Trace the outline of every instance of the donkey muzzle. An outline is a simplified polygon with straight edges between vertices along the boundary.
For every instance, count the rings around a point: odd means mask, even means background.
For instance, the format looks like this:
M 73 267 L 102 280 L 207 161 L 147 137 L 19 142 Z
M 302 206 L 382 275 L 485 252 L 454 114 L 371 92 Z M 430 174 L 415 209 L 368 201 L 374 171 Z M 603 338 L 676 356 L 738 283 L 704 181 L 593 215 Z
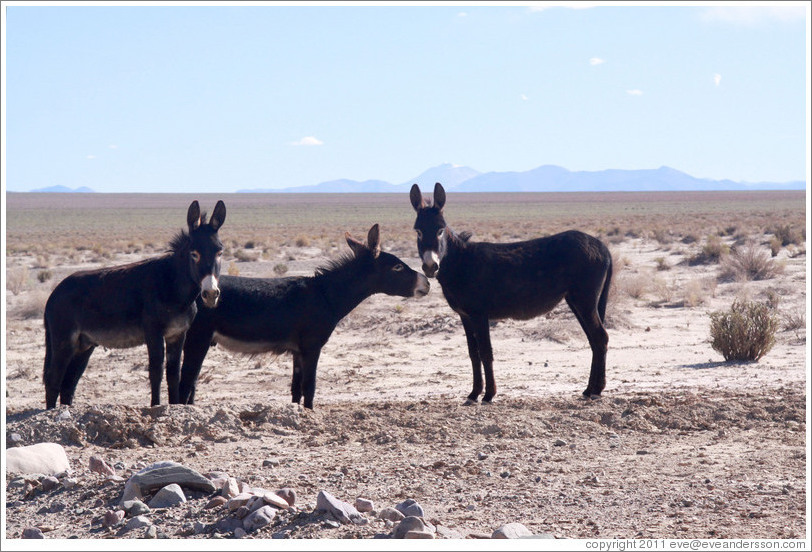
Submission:
M 205 277 L 201 283 L 201 296 L 206 307 L 211 308 L 215 308 L 217 305 L 219 300 L 220 294 L 217 278 L 211 275 Z
M 416 297 L 422 297 L 428 294 L 430 290 L 430 284 L 427 277 L 422 274 L 417 274 L 417 280 L 414 291 L 413 296 Z
M 439 258 L 436 252 L 432 251 L 426 251 L 423 255 L 422 269 L 425 275 L 432 279 L 436 274 L 439 269 Z

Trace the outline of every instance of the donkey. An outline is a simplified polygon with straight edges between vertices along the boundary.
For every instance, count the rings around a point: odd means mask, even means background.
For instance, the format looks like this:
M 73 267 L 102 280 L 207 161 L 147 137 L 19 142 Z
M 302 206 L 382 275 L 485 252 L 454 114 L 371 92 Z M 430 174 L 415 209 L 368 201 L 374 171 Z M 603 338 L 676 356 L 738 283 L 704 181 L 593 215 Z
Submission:
M 376 293 L 407 297 L 427 295 L 430 286 L 427 278 L 409 267 L 395 256 L 380 250 L 379 226 L 375 224 L 368 232 L 367 246 L 345 233 L 346 240 L 353 253 L 317 270 L 314 276 L 306 276 L 262 279 L 224 276 L 220 281 L 221 303 L 218 309 L 201 308 L 189 331 L 184 348 L 180 398 L 182 403 L 193 404 L 197 379 L 204 359 L 211 344 L 217 343 L 232 351 L 251 355 L 270 352 L 276 354 L 293 353 L 293 373 L 291 387 L 292 402 L 298 404 L 304 395 L 304 407 L 312 410 L 315 391 L 317 366 L 322 347 L 326 344 L 339 321 L 367 298 Z
M 67 277 L 56 286 L 46 304 L 44 315 L 46 349 L 43 376 L 46 394 L 46 409 L 54 408 L 58 397 L 63 405 L 71 405 L 79 379 L 85 370 L 92 352 L 98 346 L 113 348 L 129 348 L 147 343 L 152 406 L 160 405 L 160 391 L 165 351 L 169 401 L 177 403 L 181 353 L 186 332 L 197 312 L 196 300 L 200 295 L 202 303 L 213 308 L 217 306 L 220 293 L 218 283 L 222 246 L 217 233 L 227 216 L 224 202 L 219 200 L 208 223 L 197 201 L 193 201 L 187 212 L 188 232 L 180 232 L 171 241 L 169 254 L 122 266 L 77 272 Z
M 482 367 L 485 375 L 485 391 L 482 402 L 490 404 L 497 391 L 493 373 L 493 357 L 488 320 L 509 318 L 527 320 L 549 312 L 564 298 L 587 336 L 593 354 L 589 381 L 583 396 L 597 398 L 605 387 L 605 364 L 608 342 L 608 336 L 603 323 L 612 275 L 612 259 L 607 247 L 598 239 L 578 231 L 568 231 L 547 237 L 512 243 L 471 242 L 469 233 L 456 233 L 446 225 L 442 210 L 446 200 L 445 191 L 440 183 L 435 184 L 432 204 L 427 203 L 416 183 L 410 190 L 411 203 L 417 214 L 414 226 L 423 272 L 430 277 L 436 277 L 450 307 L 460 316 L 466 336 L 473 373 L 473 389 L 464 404 L 475 404 L 483 390 Z

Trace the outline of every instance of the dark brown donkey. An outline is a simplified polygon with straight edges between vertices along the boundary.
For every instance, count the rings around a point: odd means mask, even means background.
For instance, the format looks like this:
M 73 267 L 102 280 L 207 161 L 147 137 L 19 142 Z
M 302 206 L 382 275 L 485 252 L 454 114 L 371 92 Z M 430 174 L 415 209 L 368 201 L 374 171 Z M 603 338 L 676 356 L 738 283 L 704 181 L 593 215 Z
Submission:
M 218 283 L 222 245 L 218 237 L 218 231 L 227 216 L 223 201 L 218 201 L 209 222 L 201 212 L 198 202 L 194 200 L 187 212 L 188 232 L 181 232 L 171 241 L 169 253 L 160 257 L 122 266 L 77 272 L 67 277 L 56 286 L 46 304 L 44 317 L 46 349 L 43 376 L 46 393 L 46 408 L 54 408 L 58 397 L 62 405 L 70 405 L 78 382 L 95 347 L 128 348 L 147 343 L 152 406 L 160 404 L 160 389 L 165 355 L 170 403 L 177 403 L 181 354 L 186 332 L 198 310 L 195 301 L 200 294 L 204 302 L 212 307 L 217 305 L 219 294 Z
M 586 334 L 593 354 L 589 381 L 583 396 L 598 397 L 605 386 L 605 366 L 608 336 L 603 324 L 612 273 L 611 253 L 600 240 L 578 231 L 568 231 L 547 237 L 512 243 L 471 242 L 469 233 L 458 234 L 446 226 L 442 210 L 447 197 L 443 188 L 438 182 L 434 187 L 433 205 L 425 201 L 417 184 L 411 187 L 410 200 L 418 215 L 414 227 L 417 233 L 418 252 L 423 262 L 423 272 L 430 277 L 436 277 L 451 308 L 460 315 L 465 332 L 473 371 L 473 389 L 465 403 L 474 404 L 483 390 L 481 370 L 484 366 L 485 384 L 483 403 L 490 403 L 497 392 L 493 372 L 493 357 L 489 329 L 489 319 L 529 319 L 550 311 L 564 298 Z

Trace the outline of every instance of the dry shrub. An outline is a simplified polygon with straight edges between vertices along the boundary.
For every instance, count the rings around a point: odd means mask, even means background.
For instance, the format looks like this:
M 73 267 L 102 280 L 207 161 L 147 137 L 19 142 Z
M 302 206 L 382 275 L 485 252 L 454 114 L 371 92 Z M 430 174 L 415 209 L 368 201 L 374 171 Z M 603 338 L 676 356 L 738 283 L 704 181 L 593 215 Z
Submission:
M 236 266 L 234 262 L 230 262 L 227 270 L 227 274 L 231 276 L 239 276 L 240 272 L 239 268 Z
M 260 254 L 248 254 L 244 249 L 239 249 L 233 253 L 238 262 L 251 262 L 256 261 Z
M 784 313 L 782 317 L 783 321 L 782 329 L 786 331 L 794 331 L 806 328 L 805 315 L 804 310 L 797 310 L 790 313 Z
M 281 277 L 282 276 L 288 272 L 288 267 L 287 265 L 283 263 L 279 263 L 279 264 L 274 265 L 273 270 L 276 275 Z
M 780 241 L 781 246 L 786 246 L 791 244 L 796 245 L 802 244 L 805 240 L 802 233 L 796 230 L 790 225 L 780 225 L 774 229 L 772 232 L 777 240 Z
M 8 270 L 7 269 L 6 283 L 6 287 L 12 294 L 17 295 L 28 287 L 29 279 L 29 270 L 24 267 L 20 267 Z
M 715 296 L 716 286 L 716 280 L 711 278 L 695 279 L 687 282 L 683 288 L 683 306 L 691 308 L 699 306 L 707 302 L 709 296 Z
M 656 269 L 659 271 L 664 271 L 669 270 L 672 268 L 671 267 L 668 263 L 665 257 L 657 257 L 655 260 L 656 265 Z
M 636 275 L 625 275 L 618 280 L 618 290 L 626 295 L 635 299 L 640 299 L 648 290 L 651 277 L 647 275 L 640 274 Z
M 775 312 L 763 303 L 735 300 L 728 312 L 718 311 L 710 313 L 711 321 L 711 344 L 713 349 L 722 354 L 726 361 L 756 361 L 763 357 L 773 346 L 778 323 Z
M 51 292 L 43 289 L 39 289 L 29 293 L 14 313 L 17 318 L 22 320 L 37 319 L 42 319 L 44 315 L 45 306 Z
M 730 247 L 723 243 L 721 239 L 718 235 L 709 235 L 705 243 L 700 252 L 688 259 L 689 265 L 708 264 L 712 264 L 721 262 L 723 258 L 727 256 L 730 251 Z
M 726 282 L 739 282 L 770 279 L 782 272 L 783 267 L 772 260 L 767 252 L 759 248 L 752 240 L 745 246 L 738 248 L 725 258 L 719 276 L 720 280 Z
M 782 246 L 780 238 L 774 237 L 770 240 L 769 244 L 772 257 L 776 257 L 780 251 Z
M 298 247 L 306 247 L 310 246 L 310 241 L 309 237 L 302 235 L 300 235 L 295 238 L 295 245 Z
M 43 283 L 52 278 L 53 274 L 51 270 L 46 269 L 44 270 L 40 270 L 37 274 L 37 280 L 41 283 Z

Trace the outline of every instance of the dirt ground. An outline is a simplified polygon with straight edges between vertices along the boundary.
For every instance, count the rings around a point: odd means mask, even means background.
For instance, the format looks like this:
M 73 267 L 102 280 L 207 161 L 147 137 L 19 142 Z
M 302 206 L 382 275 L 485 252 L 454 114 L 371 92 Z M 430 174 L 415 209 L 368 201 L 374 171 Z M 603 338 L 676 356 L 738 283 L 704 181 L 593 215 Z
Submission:
M 257 538 L 379 538 L 391 532 L 382 522 L 335 528 L 312 517 L 317 495 L 322 489 L 351 504 L 358 497 L 370 498 L 380 510 L 412 497 L 423 506 L 428 520 L 454 537 L 481 537 L 510 521 L 559 538 L 807 538 L 807 328 L 779 331 L 774 348 L 758 363 L 727 363 L 709 346 L 709 311 L 727 309 L 735 297 L 779 298 L 779 313 L 805 312 L 806 256 L 778 255 L 784 271 L 776 278 L 756 282 L 718 283 L 693 307 L 650 286 L 643 295 L 621 293 L 636 278 L 666 282 L 673 291 L 714 276 L 719 266 L 690 266 L 652 240 L 629 239 L 611 247 L 616 259 L 625 258 L 610 305 L 607 386 L 600 400 L 582 400 L 591 354 L 585 338 L 564 304 L 548 316 L 529 321 L 499 321 L 491 324 L 498 394 L 492 405 L 462 406 L 472 382 L 462 325 L 446 304 L 436 280 L 428 297 L 407 300 L 384 296 L 371 297 L 343 320 L 321 353 L 314 412 L 289 403 L 290 357 L 247 357 L 213 347 L 205 361 L 194 406 L 150 407 L 145 348 L 95 351 L 71 407 L 45 412 L 41 377 L 44 333 L 41 319 L 14 316 L 26 301 L 26 292 L 7 296 L 5 435 L 18 434 L 24 445 L 53 440 L 66 447 L 78 487 L 24 495 L 23 489 L 6 489 L 6 538 L 18 538 L 25 527 L 43 526 L 46 538 L 111 538 L 119 535 L 100 526 L 100 517 L 117 502 L 125 482 L 106 481 L 88 469 L 90 456 L 99 455 L 124 478 L 154 461 L 173 460 L 204 473 L 220 471 L 267 489 L 294 488 L 298 511 L 249 536 Z M 195 521 L 212 522 L 221 514 L 203 508 L 209 498 L 200 495 L 179 510 L 154 513 L 153 522 L 169 537 L 206 538 L 189 529 Z M 290 274 L 309 274 L 323 260 L 318 251 L 303 251 L 290 265 Z M 240 263 L 240 275 L 266 274 L 265 262 Z M 672 268 L 661 275 L 652 268 L 664 254 Z M 403 258 L 417 270 L 417 258 Z

